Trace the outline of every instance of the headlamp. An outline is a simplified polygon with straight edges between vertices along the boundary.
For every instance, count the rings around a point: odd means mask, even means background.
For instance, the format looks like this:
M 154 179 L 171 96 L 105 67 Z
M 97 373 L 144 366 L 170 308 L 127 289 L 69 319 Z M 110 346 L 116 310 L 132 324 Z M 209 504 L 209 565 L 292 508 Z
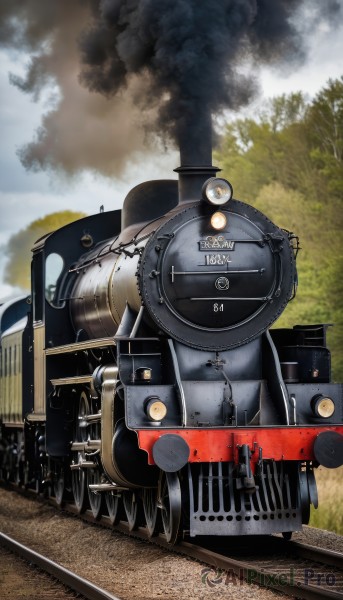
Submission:
M 145 406 L 145 411 L 148 417 L 152 421 L 159 422 L 163 420 L 167 413 L 167 408 L 165 404 L 161 400 L 158 396 L 152 396 L 147 399 Z
M 331 418 L 335 411 L 335 405 L 333 400 L 329 397 L 319 394 L 312 398 L 311 402 L 311 406 L 314 413 L 317 417 L 326 418 Z
M 202 190 L 202 196 L 204 200 L 211 204 L 215 206 L 222 206 L 226 204 L 232 197 L 233 193 L 233 189 L 231 185 L 227 180 L 220 178 L 209 178 L 204 184 Z
M 211 225 L 215 230 L 220 230 L 224 229 L 227 223 L 227 218 L 225 214 L 223 212 L 217 211 L 211 217 L 211 221 L 210 219 Z

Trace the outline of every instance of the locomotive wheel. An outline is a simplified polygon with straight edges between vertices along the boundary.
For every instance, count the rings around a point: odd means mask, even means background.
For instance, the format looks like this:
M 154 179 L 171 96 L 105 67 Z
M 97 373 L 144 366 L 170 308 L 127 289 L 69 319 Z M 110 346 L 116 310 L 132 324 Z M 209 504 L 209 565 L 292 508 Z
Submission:
M 105 499 L 109 517 L 110 519 L 111 524 L 114 525 L 118 524 L 120 520 L 120 501 L 119 497 L 111 492 L 106 492 L 105 495 Z
M 17 486 L 19 486 L 23 485 L 24 481 L 24 468 L 23 463 L 18 461 L 18 463 L 15 468 L 14 475 L 14 481 Z
M 310 505 L 311 503 L 309 491 L 308 482 L 307 472 L 299 470 L 299 483 L 300 499 L 300 503 L 302 514 L 302 523 L 306 525 L 308 524 L 310 517 Z
M 98 493 L 91 491 L 88 486 L 88 497 L 91 510 L 95 519 L 97 519 L 101 516 L 102 502 L 102 497 L 101 493 Z M 87 485 L 92 484 L 100 484 L 100 474 L 98 470 L 94 469 L 87 470 Z
M 143 494 L 143 507 L 146 525 L 148 531 L 149 537 L 151 537 L 157 534 L 159 529 L 159 523 L 158 498 L 157 489 L 151 488 L 145 488 Z
M 65 482 L 64 465 L 56 463 L 55 472 L 53 482 L 53 489 L 57 505 L 60 507 L 62 506 L 65 487 Z
M 17 449 L 16 454 L 16 463 L 14 469 L 14 480 L 16 485 L 20 486 L 25 483 L 25 465 L 23 459 L 24 450 L 23 452 L 24 445 L 23 434 L 22 432 L 17 432 L 17 440 L 16 445 Z
M 84 469 L 80 468 L 78 469 L 73 469 L 71 478 L 72 484 L 72 489 L 74 500 L 78 513 L 81 513 L 85 508 L 85 504 L 86 496 L 85 491 L 86 481 L 86 477 Z M 74 432 L 74 441 L 86 441 L 87 437 L 87 430 L 82 424 L 83 417 L 89 414 L 89 404 L 86 392 L 83 391 L 80 396 Z M 73 461 L 77 464 L 83 460 L 84 460 L 84 452 L 73 452 Z
M 85 473 L 82 469 L 72 470 L 72 488 L 74 500 L 78 513 L 81 513 L 85 508 Z
M 46 464 L 38 464 L 35 474 L 35 478 L 34 489 L 37 494 L 43 494 L 47 498 L 51 493 L 51 489 L 50 470 Z
M 179 478 L 176 473 L 163 473 L 162 476 L 160 486 L 161 508 L 161 513 L 163 528 L 167 541 L 172 544 L 176 543 L 178 537 L 181 518 L 181 488 Z
M 101 511 L 103 506 L 101 493 L 92 492 L 89 488 L 89 484 L 100 484 L 101 482 L 100 465 L 95 456 L 92 460 L 97 464 L 97 467 L 94 469 L 87 470 L 87 478 L 88 496 L 90 507 L 92 511 L 94 518 L 97 519 L 101 516 Z M 91 439 L 101 439 L 101 427 L 99 422 L 97 422 L 88 427 L 89 433 Z M 98 408 L 94 401 L 90 400 L 91 411 L 93 415 L 98 412 Z
M 138 519 L 139 515 L 138 504 L 138 499 L 136 493 L 132 491 L 128 491 L 123 493 L 123 503 L 125 512 L 129 527 L 129 531 L 132 531 L 138 527 Z

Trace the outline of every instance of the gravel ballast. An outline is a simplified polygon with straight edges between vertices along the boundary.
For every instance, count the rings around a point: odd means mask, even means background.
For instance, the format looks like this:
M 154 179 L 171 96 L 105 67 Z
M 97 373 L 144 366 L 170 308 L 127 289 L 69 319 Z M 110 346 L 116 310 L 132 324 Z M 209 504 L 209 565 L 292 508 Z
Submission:
M 153 600 L 158 599 L 169 600 L 214 598 L 240 600 L 259 598 L 269 599 L 282 597 L 277 592 L 240 582 L 233 576 L 228 577 L 192 560 L 147 543 L 83 521 L 78 518 L 62 513 L 44 503 L 26 498 L 4 488 L 0 488 L 0 530 L 64 566 L 123 599 L 132 600 Z M 331 533 L 307 527 L 303 533 L 296 534 L 293 539 L 343 552 L 343 537 Z M 4 597 L 2 593 L 0 579 L 0 597 Z

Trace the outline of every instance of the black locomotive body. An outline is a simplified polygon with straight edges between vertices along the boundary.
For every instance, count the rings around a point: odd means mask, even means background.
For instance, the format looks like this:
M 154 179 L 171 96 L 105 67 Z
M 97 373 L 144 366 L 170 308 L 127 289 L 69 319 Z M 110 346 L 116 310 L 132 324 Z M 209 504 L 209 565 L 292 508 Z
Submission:
M 147 182 L 134 188 L 125 200 L 123 210 L 87 217 L 52 233 L 34 244 L 32 267 L 32 295 L 3 305 L 0 310 L 1 344 L 1 474 L 27 485 L 50 486 L 59 504 L 70 494 L 80 512 L 89 504 L 95 516 L 106 510 L 113 522 L 124 517 L 132 529 L 143 520 L 152 536 L 161 526 L 171 544 L 181 535 L 239 535 L 281 532 L 288 536 L 309 520 L 310 504 L 317 505 L 315 466 L 338 467 L 343 463 L 342 386 L 331 382 L 325 325 L 297 326 L 292 329 L 269 329 L 295 293 L 297 239 L 249 205 L 231 198 L 230 184 L 213 176 L 213 167 L 180 167 L 180 181 Z

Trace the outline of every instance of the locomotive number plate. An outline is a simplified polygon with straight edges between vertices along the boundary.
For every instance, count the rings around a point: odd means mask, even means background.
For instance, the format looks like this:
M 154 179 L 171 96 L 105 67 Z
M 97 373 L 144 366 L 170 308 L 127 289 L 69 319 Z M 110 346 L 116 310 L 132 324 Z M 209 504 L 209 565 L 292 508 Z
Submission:
M 206 266 L 219 265 L 225 265 L 231 262 L 230 256 L 227 254 L 208 254 L 206 255 L 205 256 L 205 264 Z

